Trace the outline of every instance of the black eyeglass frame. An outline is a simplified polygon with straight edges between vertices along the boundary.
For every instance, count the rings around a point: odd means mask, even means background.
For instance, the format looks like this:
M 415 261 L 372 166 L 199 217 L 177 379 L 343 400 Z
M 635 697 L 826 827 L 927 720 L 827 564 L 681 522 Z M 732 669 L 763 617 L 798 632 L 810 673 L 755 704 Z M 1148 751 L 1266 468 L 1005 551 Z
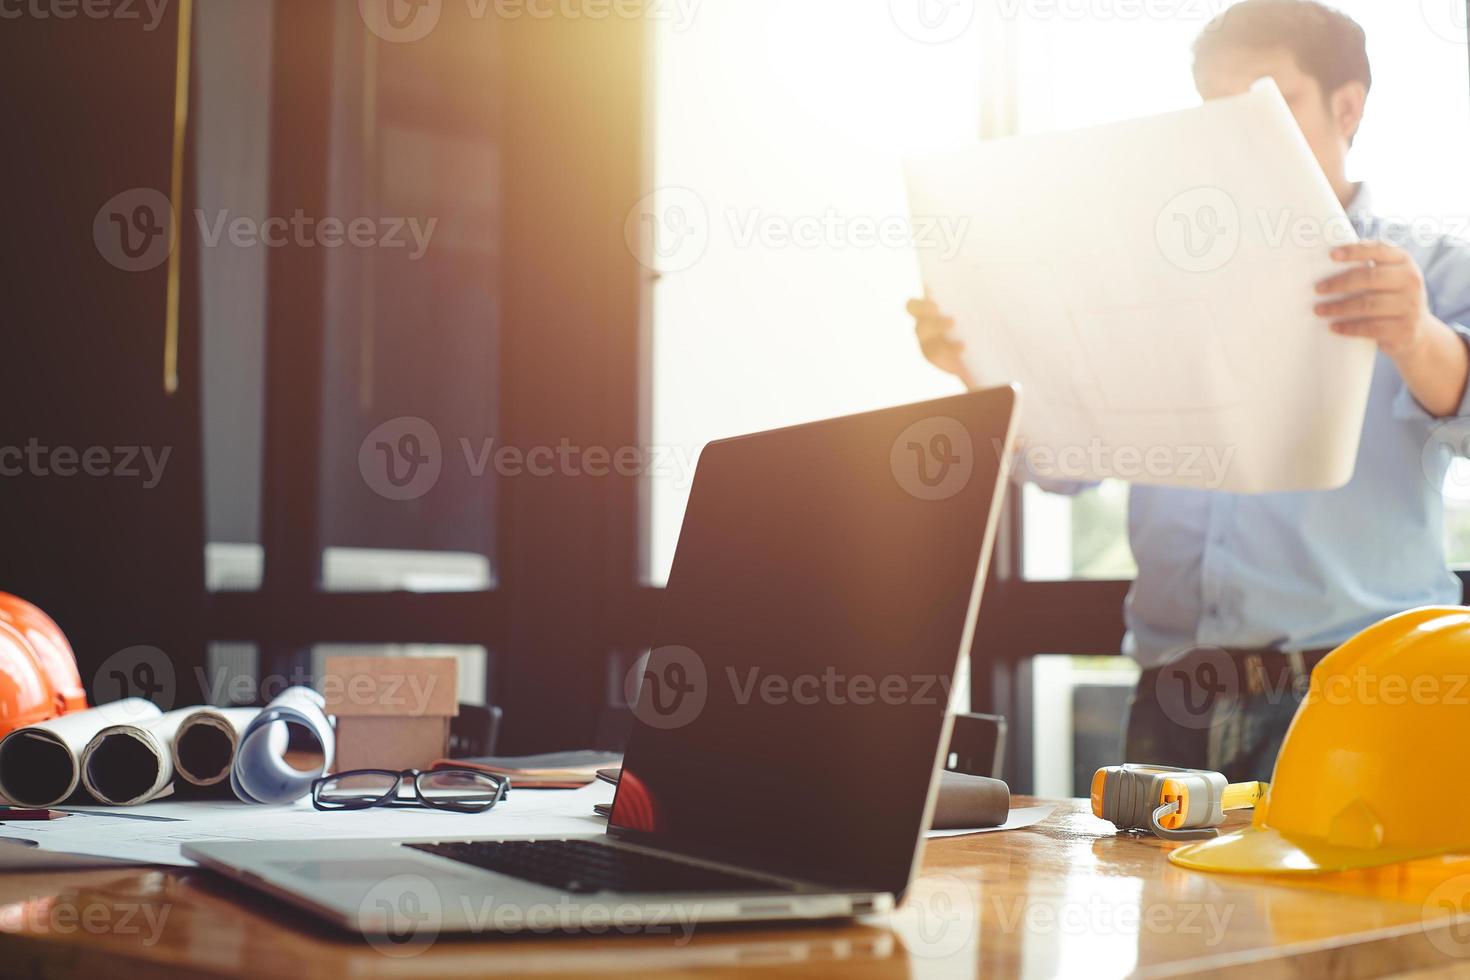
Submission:
M 407 770 L 357 769 L 322 776 L 314 779 L 311 785 L 311 797 L 314 808 L 325 811 L 361 810 L 384 806 L 419 806 L 463 813 L 476 813 L 488 811 L 507 797 L 511 787 L 510 780 L 504 776 L 471 769 Z M 496 788 L 495 795 L 486 802 L 470 803 L 428 799 L 423 792 L 418 780 L 427 775 L 441 775 L 446 773 L 467 776 L 491 782 Z M 324 803 L 320 796 L 321 788 L 328 783 L 349 777 L 372 775 L 391 777 L 394 784 L 379 798 L 339 803 Z M 415 799 L 402 799 L 398 795 L 405 779 L 412 779 Z

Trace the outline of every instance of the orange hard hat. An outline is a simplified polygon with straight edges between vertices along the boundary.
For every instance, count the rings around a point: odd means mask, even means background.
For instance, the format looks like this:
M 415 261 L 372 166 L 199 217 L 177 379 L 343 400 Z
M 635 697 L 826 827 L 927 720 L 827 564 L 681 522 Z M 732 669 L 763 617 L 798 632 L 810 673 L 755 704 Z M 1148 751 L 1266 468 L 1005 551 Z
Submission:
M 71 646 L 57 624 L 36 606 L 15 596 L 0 591 L 0 737 L 15 729 L 87 708 L 87 701 Z

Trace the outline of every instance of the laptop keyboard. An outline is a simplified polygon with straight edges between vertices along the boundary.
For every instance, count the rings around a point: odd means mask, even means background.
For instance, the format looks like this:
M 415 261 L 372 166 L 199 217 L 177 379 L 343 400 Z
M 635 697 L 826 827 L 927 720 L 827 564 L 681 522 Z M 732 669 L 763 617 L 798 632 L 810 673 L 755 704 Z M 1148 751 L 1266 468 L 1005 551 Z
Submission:
M 768 880 L 714 870 L 657 856 L 583 840 L 478 841 L 404 845 L 410 848 L 572 893 L 589 894 L 605 891 L 627 893 L 780 891 L 786 887 Z

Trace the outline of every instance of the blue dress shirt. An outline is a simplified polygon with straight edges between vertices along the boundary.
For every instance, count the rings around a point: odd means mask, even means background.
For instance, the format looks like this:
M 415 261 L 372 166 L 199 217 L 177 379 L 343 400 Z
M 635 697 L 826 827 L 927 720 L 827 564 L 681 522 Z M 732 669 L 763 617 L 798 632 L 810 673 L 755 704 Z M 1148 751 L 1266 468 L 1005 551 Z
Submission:
M 1138 485 L 1130 491 L 1129 534 L 1139 574 L 1126 602 L 1127 651 L 1147 667 L 1193 646 L 1311 650 L 1333 647 L 1382 618 L 1420 605 L 1460 603 L 1461 583 L 1446 567 L 1442 486 L 1453 458 L 1448 440 L 1426 453 L 1426 447 L 1446 420 L 1433 417 L 1413 397 L 1389 357 L 1378 354 L 1355 473 L 1349 485 L 1335 491 L 1250 495 Z M 1425 275 L 1432 313 L 1470 340 L 1470 244 L 1372 216 L 1364 189 L 1348 211 L 1360 236 L 1398 244 L 1411 252 Z M 1469 393 L 1456 416 L 1470 418 Z M 1082 487 L 1042 484 L 1066 493 Z

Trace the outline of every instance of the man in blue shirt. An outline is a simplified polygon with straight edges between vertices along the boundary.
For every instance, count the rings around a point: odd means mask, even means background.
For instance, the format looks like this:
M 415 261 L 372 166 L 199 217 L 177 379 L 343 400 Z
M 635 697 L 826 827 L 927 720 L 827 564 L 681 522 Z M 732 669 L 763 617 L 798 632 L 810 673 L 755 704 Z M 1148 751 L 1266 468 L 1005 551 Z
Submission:
M 1196 41 L 1194 76 L 1203 99 L 1244 94 L 1258 78 L 1273 76 L 1363 242 L 1333 250 L 1344 270 L 1317 286 L 1317 311 L 1324 331 L 1374 340 L 1380 347 L 1354 479 L 1340 491 L 1253 495 L 1135 486 L 1130 493 L 1130 542 L 1140 572 L 1126 602 L 1127 649 L 1145 668 L 1129 714 L 1127 760 L 1218 770 L 1235 779 L 1267 779 L 1311 668 L 1329 650 L 1382 618 L 1420 605 L 1460 603 L 1461 585 L 1444 562 L 1442 482 L 1452 460 L 1449 448 L 1425 452 L 1444 421 L 1470 416 L 1470 260 L 1470 245 L 1375 218 L 1367 189 L 1346 178 L 1346 158 L 1363 116 L 1372 79 L 1363 31 L 1351 18 L 1310 0 L 1247 0 L 1222 13 Z M 948 317 L 927 298 L 909 303 L 924 354 L 934 363 L 972 385 Z M 1049 490 L 1074 493 L 1083 487 L 1042 484 Z

